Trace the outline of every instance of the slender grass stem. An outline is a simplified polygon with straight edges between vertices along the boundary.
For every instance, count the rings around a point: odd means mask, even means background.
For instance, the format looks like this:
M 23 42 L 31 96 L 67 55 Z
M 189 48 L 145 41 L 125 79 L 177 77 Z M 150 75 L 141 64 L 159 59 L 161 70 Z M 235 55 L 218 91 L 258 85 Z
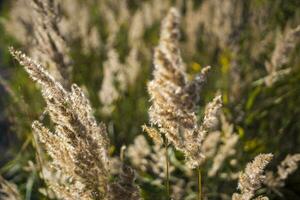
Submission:
M 50 195 L 49 196 L 49 192 L 48 190 L 49 186 L 45 178 L 44 172 L 43 169 L 44 164 L 43 161 L 42 155 L 42 151 L 37 138 L 34 132 L 33 135 L 33 141 L 35 145 L 36 149 L 36 157 L 38 165 L 38 167 L 41 173 L 41 177 L 43 180 L 46 187 L 46 195 L 48 199 Z
M 165 174 L 166 172 L 165 177 L 166 177 L 165 180 L 165 185 L 167 197 L 168 200 L 170 199 L 170 192 L 169 177 L 170 179 L 169 174 L 169 163 L 168 148 L 168 142 L 166 138 L 165 143 L 165 162 L 166 166 L 164 167 L 166 167 Z
M 198 185 L 198 191 L 197 200 L 202 200 L 202 180 L 201 169 L 199 165 L 197 168 Z

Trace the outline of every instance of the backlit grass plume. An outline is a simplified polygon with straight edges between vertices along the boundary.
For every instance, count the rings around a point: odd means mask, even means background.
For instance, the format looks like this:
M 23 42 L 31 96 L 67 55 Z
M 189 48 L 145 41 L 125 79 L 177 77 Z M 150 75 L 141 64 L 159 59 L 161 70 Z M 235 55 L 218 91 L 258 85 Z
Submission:
M 47 110 L 52 120 L 55 124 L 55 133 L 51 132 L 38 121 L 33 122 L 32 126 L 34 131 L 38 136 L 40 141 L 45 144 L 46 149 L 53 160 L 53 164 L 57 169 L 70 176 L 72 184 L 63 186 L 59 185 L 53 185 L 53 190 L 59 193 L 63 193 L 65 199 L 104 199 L 107 193 L 108 177 L 109 173 L 108 164 L 108 155 L 107 151 L 108 145 L 108 139 L 104 125 L 98 125 L 92 114 L 91 106 L 88 100 L 84 95 L 82 91 L 77 85 L 73 84 L 70 92 L 66 91 L 59 82 L 55 81 L 41 65 L 35 62 L 25 55 L 20 52 L 10 48 L 11 54 L 24 66 L 30 77 L 40 85 L 43 96 L 47 104 Z
M 20 194 L 16 186 L 16 185 L 13 184 L 6 180 L 0 175 L 0 199 L 7 200 L 20 200 L 22 199 Z
M 50 74 L 58 81 L 70 89 L 71 67 L 71 59 L 69 55 L 69 49 L 65 37 L 64 37 L 61 29 L 62 27 L 60 21 L 64 17 L 60 11 L 57 0 L 18 0 L 13 2 L 9 20 L 4 23 L 8 30 L 26 49 L 29 53 L 31 57 L 38 61 L 49 70 Z M 69 36 L 71 34 L 64 34 Z
M 257 156 L 256 156 L 253 162 L 247 164 L 245 171 L 241 173 L 239 177 L 238 188 L 241 192 L 240 194 L 236 193 L 233 194 L 232 200 L 249 200 L 253 198 L 255 194 L 256 190 L 258 190 L 263 182 L 265 178 L 264 174 L 263 176 L 264 170 L 267 165 L 271 160 L 273 156 L 272 154 L 261 154 Z M 263 197 L 259 197 L 258 199 L 262 198 Z
M 33 122 L 32 126 L 34 131 L 38 136 L 39 140 L 44 144 L 47 151 L 53 160 L 53 167 L 57 170 L 70 177 L 69 184 L 62 185 L 56 184 L 51 185 L 53 190 L 65 199 L 115 199 L 108 196 L 109 182 L 109 165 L 108 148 L 109 142 L 104 124 L 98 124 L 92 114 L 92 109 L 88 100 L 85 96 L 82 91 L 77 85 L 73 84 L 70 93 L 66 91 L 59 82 L 55 81 L 42 66 L 20 52 L 10 48 L 11 53 L 25 69 L 33 80 L 35 80 L 41 88 L 43 96 L 47 104 L 47 110 L 51 118 L 55 125 L 55 132 L 52 132 L 37 121 Z M 124 196 L 129 192 L 124 189 L 118 192 Z
M 199 99 L 198 95 L 205 80 L 209 67 L 204 68 L 198 76 L 192 81 L 187 81 L 187 75 L 185 71 L 185 66 L 181 57 L 178 41 L 180 36 L 179 27 L 179 14 L 175 8 L 171 8 L 166 17 L 163 21 L 161 31 L 159 46 L 155 49 L 154 58 L 154 70 L 153 74 L 154 78 L 148 85 L 148 90 L 151 97 L 152 106 L 149 110 L 150 120 L 151 124 L 158 125 L 159 129 L 174 146 L 185 153 L 188 163 L 191 167 L 195 167 L 199 165 L 203 156 L 201 152 L 201 143 L 208 130 L 215 126 L 217 121 L 217 113 L 221 107 L 221 96 L 217 94 L 213 101 L 206 106 L 204 119 L 202 125 L 199 124 L 195 113 L 196 104 Z
M 218 149 L 216 147 L 215 149 L 216 153 L 212 159 L 212 166 L 209 170 L 208 175 L 211 176 L 215 176 L 222 166 L 227 158 L 236 154 L 236 150 L 235 147 L 239 139 L 239 137 L 234 131 L 234 126 L 228 122 L 224 114 L 220 115 L 221 121 L 221 131 L 219 134 L 219 139 L 221 143 L 221 144 Z M 209 138 L 206 138 L 204 142 L 204 143 L 209 142 L 211 145 L 214 144 L 214 141 L 206 141 Z M 209 136 L 214 134 L 215 133 L 211 133 L 207 135 Z
M 57 80 L 65 86 L 69 86 L 70 82 L 71 59 L 68 55 L 69 51 L 65 40 L 59 28 L 58 24 L 60 16 L 58 8 L 56 1 L 50 0 L 31 0 L 27 3 L 30 4 L 32 21 L 33 26 L 34 34 L 33 48 L 31 48 L 31 53 L 33 57 L 38 59 L 43 65 L 48 67 L 51 74 Z
M 265 184 L 269 187 L 273 189 L 279 188 L 285 186 L 285 182 L 289 175 L 290 175 L 295 172 L 298 168 L 298 163 L 300 160 L 300 154 L 298 153 L 299 154 L 287 155 L 285 158 L 278 166 L 277 169 L 277 173 L 274 174 L 273 172 L 268 172 L 266 177 Z
M 293 28 L 289 28 L 281 35 L 282 36 L 277 38 L 274 50 L 271 56 L 270 62 L 265 63 L 266 69 L 269 75 L 265 78 L 265 83 L 269 86 L 270 86 L 280 78 L 286 74 L 290 73 L 291 69 L 291 68 L 282 69 L 289 61 L 292 53 L 296 47 L 300 39 L 300 25 L 296 26 L 298 27 Z

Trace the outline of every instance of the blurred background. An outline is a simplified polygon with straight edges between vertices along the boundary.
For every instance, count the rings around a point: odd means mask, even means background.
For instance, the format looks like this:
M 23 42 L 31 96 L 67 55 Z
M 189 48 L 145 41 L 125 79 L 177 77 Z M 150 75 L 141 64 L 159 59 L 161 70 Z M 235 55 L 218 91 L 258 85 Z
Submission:
M 203 114 L 204 105 L 212 99 L 216 91 L 220 91 L 224 97 L 223 120 L 220 126 L 221 139 L 218 146 L 226 143 L 226 132 L 230 131 L 238 136 L 238 141 L 234 143 L 216 172 L 210 174 L 204 172 L 205 190 L 208 199 L 230 199 L 231 195 L 236 189 L 236 174 L 259 153 L 273 152 L 274 158 L 268 169 L 276 172 L 276 166 L 289 154 L 300 153 L 300 29 L 300 0 L 132 0 L 54 0 L 54 10 L 40 14 L 30 4 L 30 0 L 0 0 L 0 136 L 0 174 L 8 180 L 16 184 L 24 199 L 49 199 L 42 190 L 46 185 L 40 177 L 40 169 L 36 166 L 35 145 L 31 131 L 31 122 L 40 118 L 51 126 L 49 117 L 43 114 L 45 105 L 40 92 L 21 66 L 14 61 L 8 52 L 8 47 L 12 46 L 23 51 L 46 66 L 58 81 L 61 77 L 66 88 L 71 83 L 76 83 L 85 91 L 93 106 L 95 117 L 106 124 L 111 142 L 111 155 L 118 156 L 122 145 L 131 146 L 135 144 L 138 135 L 144 135 L 147 143 L 152 143 L 143 132 L 141 126 L 148 123 L 149 97 L 147 91 L 147 82 L 151 79 L 153 51 L 159 39 L 161 21 L 171 6 L 177 7 L 181 14 L 181 51 L 190 79 L 208 64 L 212 67 L 199 104 L 199 120 Z M 141 188 L 145 199 L 164 199 L 162 183 L 154 183 L 158 176 L 152 171 L 141 169 L 135 165 L 134 157 L 138 150 L 137 146 L 133 152 L 128 151 L 128 162 L 133 164 L 139 175 L 137 181 Z M 193 190 L 195 186 L 193 177 L 183 170 L 183 155 L 170 149 L 171 161 L 176 168 L 173 173 L 174 177 L 174 184 L 181 182 L 177 189 L 184 188 L 174 199 L 194 199 Z M 271 199 L 300 199 L 300 169 L 289 177 L 284 186 L 276 189 L 265 186 L 261 192 L 266 192 Z M 66 76 L 59 77 L 50 56 L 66 62 Z M 63 37 L 62 58 L 51 54 L 57 35 Z M 207 172 L 214 163 L 213 158 L 204 164 Z M 223 147 L 219 153 L 226 151 Z M 43 19 L 47 15 L 49 21 Z

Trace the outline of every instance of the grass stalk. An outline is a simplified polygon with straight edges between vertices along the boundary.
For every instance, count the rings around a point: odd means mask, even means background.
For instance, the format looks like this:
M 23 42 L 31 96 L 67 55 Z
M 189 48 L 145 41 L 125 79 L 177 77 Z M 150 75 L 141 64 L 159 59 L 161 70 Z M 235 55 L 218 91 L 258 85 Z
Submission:
M 166 138 L 165 143 L 165 162 L 166 166 L 164 167 L 166 167 L 165 174 L 166 172 L 165 177 L 166 177 L 165 180 L 165 185 L 167 197 L 168 200 L 170 199 L 170 189 L 169 178 L 170 180 L 169 173 L 169 163 L 168 148 L 168 142 Z
M 202 180 L 201 169 L 199 165 L 197 168 L 198 185 L 198 189 L 197 200 L 202 200 Z
M 44 172 L 43 170 L 43 166 L 45 166 L 43 162 L 42 154 L 42 150 L 38 141 L 37 137 L 34 132 L 33 135 L 33 141 L 36 148 L 36 157 L 38 166 L 38 170 L 39 169 L 41 173 L 40 172 L 41 178 L 42 178 L 45 185 L 46 191 L 46 195 L 48 199 L 49 197 L 49 192 L 48 190 L 49 186 L 45 178 Z

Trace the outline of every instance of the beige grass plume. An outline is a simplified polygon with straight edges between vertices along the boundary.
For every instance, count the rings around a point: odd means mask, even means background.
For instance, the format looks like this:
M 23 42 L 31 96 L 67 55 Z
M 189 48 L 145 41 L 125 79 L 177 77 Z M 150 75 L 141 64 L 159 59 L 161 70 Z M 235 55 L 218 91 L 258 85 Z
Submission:
M 174 146 L 185 153 L 189 165 L 193 167 L 197 166 L 203 157 L 200 146 L 204 136 L 210 128 L 216 125 L 217 120 L 216 115 L 221 106 L 221 96 L 217 95 L 212 102 L 208 104 L 205 110 L 205 116 L 203 120 L 203 124 L 199 126 L 195 111 L 195 106 L 199 98 L 198 94 L 206 78 L 208 67 L 203 69 L 201 73 L 192 81 L 187 81 L 187 76 L 178 45 L 178 41 L 180 36 L 179 27 L 179 14 L 175 8 L 171 8 L 162 24 L 159 46 L 155 49 L 154 58 L 154 70 L 153 74 L 154 78 L 148 85 L 148 90 L 151 97 L 152 106 L 149 110 L 150 120 L 151 124 L 158 125 L 159 129 Z
M 126 91 L 132 86 L 134 85 L 138 77 L 139 71 L 140 73 L 141 64 L 138 59 L 139 54 L 137 48 L 132 48 L 129 53 L 126 59 L 125 63 L 121 63 L 118 52 L 113 48 L 109 48 L 107 60 L 103 64 L 104 69 L 104 73 L 101 88 L 98 93 L 99 99 L 103 105 L 102 109 L 102 113 L 107 115 L 111 114 L 114 109 L 115 103 L 122 95 Z
M 16 185 L 13 184 L 6 180 L 0 175 L 0 199 L 11 200 L 20 200 L 22 199 L 20 194 L 16 186 Z
M 296 154 L 292 155 L 287 155 L 286 157 L 281 163 L 278 167 L 278 176 L 279 176 L 281 180 L 283 180 L 287 179 L 288 175 L 289 175 L 296 171 L 298 167 L 298 164 L 297 164 L 300 160 L 300 154 Z
M 108 155 L 107 151 L 108 145 L 108 140 L 105 128 L 103 124 L 98 125 L 92 114 L 92 110 L 89 101 L 84 95 L 81 89 L 77 85 L 72 85 L 71 91 L 67 92 L 60 83 L 56 82 L 41 65 L 35 62 L 25 55 L 20 52 L 10 48 L 11 54 L 23 65 L 30 76 L 34 80 L 41 86 L 42 93 L 47 105 L 47 109 L 51 118 L 55 125 L 55 132 L 51 132 L 39 122 L 35 121 L 32 126 L 40 141 L 44 144 L 47 151 L 53 160 L 53 163 L 57 170 L 61 170 L 65 174 L 70 176 L 70 185 L 52 185 L 54 192 L 63 193 L 65 199 L 106 199 L 109 173 L 108 164 Z
M 134 185 L 135 177 L 135 173 L 133 169 L 128 166 L 124 164 L 123 163 L 121 171 L 119 174 L 119 179 L 112 184 L 110 185 L 109 196 L 110 194 L 110 199 L 115 200 L 141 200 L 141 198 L 139 193 L 139 189 Z
M 50 72 L 55 78 L 57 80 L 65 86 L 70 87 L 71 60 L 68 55 L 69 51 L 66 42 L 58 26 L 60 17 L 61 17 L 58 10 L 58 6 L 56 2 L 52 0 L 31 0 L 28 2 L 30 5 L 32 18 L 31 20 L 33 25 L 34 35 L 34 41 L 33 48 L 31 48 L 31 53 L 32 57 L 39 60 L 43 65 L 48 67 Z
M 110 49 L 108 53 L 108 57 L 106 61 L 104 63 L 104 75 L 102 83 L 101 88 L 98 94 L 99 98 L 103 105 L 102 112 L 108 114 L 110 114 L 113 110 L 114 102 L 120 97 L 121 93 L 121 92 L 125 90 L 127 86 L 125 72 L 124 73 L 125 68 L 123 64 L 119 61 L 119 56 L 116 50 L 114 49 Z
M 92 2 L 88 1 L 83 2 L 79 0 L 55 0 L 58 2 L 63 14 L 60 23 L 58 24 L 59 28 L 63 34 L 63 35 L 68 36 L 67 40 L 74 40 L 81 43 L 81 48 L 82 52 L 86 54 L 93 53 L 101 47 L 102 43 L 99 32 L 96 26 L 92 21 L 92 13 L 90 12 L 92 8 L 91 6 Z
M 298 163 L 300 160 L 300 154 L 298 153 L 299 154 L 287 155 L 286 157 L 280 164 L 277 168 L 277 172 L 275 175 L 273 172 L 269 172 L 265 175 L 267 175 L 265 182 L 266 185 L 271 188 L 274 189 L 282 187 L 285 185 L 285 181 L 288 177 L 290 175 L 295 172 L 298 168 Z
M 220 2 L 219 0 L 204 0 L 201 6 L 200 13 L 200 20 L 204 27 L 208 32 L 213 34 L 217 39 L 220 47 L 225 49 L 233 45 L 237 42 L 238 37 L 243 21 L 243 2 L 238 0 L 228 0 Z
M 114 200 L 141 200 L 140 191 L 139 187 L 134 184 L 136 177 L 135 172 L 129 165 L 125 164 L 124 159 L 126 152 L 126 146 L 122 146 L 120 156 L 121 166 L 119 169 L 119 171 L 117 179 L 111 184 L 110 183 L 109 192 L 109 199 Z
M 29 6 L 26 0 L 17 0 L 12 2 L 10 10 L 8 17 L 8 19 L 3 21 L 0 21 L 0 23 L 3 23 L 6 32 L 12 36 L 19 42 L 23 45 L 28 47 L 31 43 L 32 39 L 32 35 L 33 25 L 31 22 L 31 16 L 28 11 L 29 11 Z
M 249 200 L 253 198 L 255 194 L 255 191 L 259 189 L 265 178 L 264 174 L 264 170 L 267 165 L 271 160 L 273 156 L 272 154 L 261 154 L 257 156 L 256 156 L 254 160 L 250 163 L 247 164 L 245 171 L 241 173 L 239 177 L 238 188 L 241 192 L 240 194 L 236 193 L 233 194 L 232 199 L 235 200 Z
M 117 182 L 109 183 L 109 176 L 110 178 L 108 147 L 109 141 L 104 124 L 98 124 L 94 118 L 89 100 L 85 96 L 83 92 L 77 85 L 73 84 L 70 92 L 67 92 L 59 82 L 55 81 L 53 77 L 39 64 L 20 52 L 10 48 L 11 54 L 24 66 L 30 77 L 40 85 L 42 93 L 47 105 L 47 110 L 54 124 L 55 132 L 52 132 L 37 121 L 33 122 L 32 126 L 35 134 L 37 134 L 39 141 L 43 143 L 46 150 L 52 159 L 53 167 L 55 170 L 69 177 L 68 183 L 53 183 L 50 186 L 57 195 L 66 199 L 81 199 L 85 200 L 96 199 L 120 200 L 116 196 L 108 194 L 112 189 L 125 199 L 130 195 L 134 199 L 139 199 L 139 192 L 134 184 L 134 177 L 131 176 L 132 170 L 128 167 L 119 173 L 120 178 Z M 118 184 L 118 187 L 113 187 Z
M 270 62 L 268 62 L 265 64 L 267 72 L 269 74 L 265 79 L 267 86 L 270 86 L 275 82 L 282 76 L 286 74 L 290 73 L 291 69 L 290 68 L 284 69 L 281 68 L 289 62 L 290 54 L 292 53 L 300 39 L 300 25 L 296 26 L 298 27 L 287 29 L 283 35 L 277 39 L 274 51 L 273 51 Z
M 133 144 L 129 145 L 127 151 L 128 158 L 129 158 L 133 166 L 140 171 L 144 172 L 148 170 L 149 160 L 148 158 L 151 152 L 151 148 L 146 139 L 143 135 L 139 135 L 134 139 Z
M 284 35 L 283 35 L 277 39 L 275 48 L 271 58 L 270 65 L 271 63 L 272 68 L 268 69 L 271 73 L 274 70 L 281 68 L 283 65 L 287 64 L 288 60 L 290 54 L 296 46 L 298 39 L 299 41 L 300 35 L 300 25 L 298 25 L 298 26 L 294 28 L 290 28 L 285 31 Z
M 128 33 L 128 37 L 129 45 L 136 47 L 139 47 L 140 45 L 143 41 L 143 36 L 145 31 L 145 27 L 144 18 L 142 10 L 137 10 L 132 17 L 132 22 L 129 28 Z
M 154 144 L 152 147 L 147 141 L 144 135 L 138 135 L 134 140 L 133 144 L 129 145 L 127 153 L 130 160 L 135 169 L 136 169 L 141 172 L 145 172 L 153 174 L 157 178 L 151 183 L 160 185 L 163 184 L 164 179 L 166 174 L 165 161 L 166 163 L 165 156 L 166 150 L 163 145 L 162 141 L 156 142 L 154 140 Z M 169 173 L 171 173 L 175 170 L 175 166 L 170 166 L 169 169 Z M 146 127 L 144 128 L 147 128 L 148 133 L 153 131 L 152 128 Z
M 187 0 L 186 3 L 186 13 L 183 20 L 184 28 L 185 31 L 187 36 L 186 38 L 187 40 L 187 44 L 185 49 L 188 53 L 193 54 L 195 51 L 197 47 L 197 43 L 199 38 L 198 34 L 201 23 L 200 23 L 203 19 L 202 12 L 203 14 L 202 8 L 200 5 L 199 8 L 195 9 L 195 4 L 193 0 Z
M 224 114 L 222 114 L 220 118 L 221 118 L 221 128 L 222 134 L 219 138 L 222 144 L 220 146 L 217 152 L 213 158 L 213 162 L 212 166 L 209 170 L 208 175 L 211 176 L 215 176 L 228 157 L 232 156 L 236 153 L 235 146 L 237 144 L 239 137 L 234 131 L 234 126 L 227 121 Z
M 69 51 L 64 38 L 61 32 L 60 19 L 63 17 L 59 11 L 57 3 L 58 0 L 17 0 L 13 2 L 9 20 L 4 22 L 8 32 L 21 42 L 30 52 L 31 57 L 32 57 L 40 62 L 49 69 L 51 75 L 53 76 L 65 86 L 70 86 L 71 60 L 68 55 Z
M 114 103 L 121 97 L 124 92 L 128 90 L 129 87 L 133 86 L 138 76 L 140 69 L 140 63 L 138 60 L 138 52 L 136 48 L 131 49 L 127 58 L 126 59 L 126 63 L 121 63 L 118 52 L 114 48 L 110 48 L 107 56 L 108 56 L 107 60 L 104 63 L 104 75 L 100 91 L 98 93 L 99 99 L 103 105 L 102 112 L 107 115 L 112 113 L 115 105 Z

